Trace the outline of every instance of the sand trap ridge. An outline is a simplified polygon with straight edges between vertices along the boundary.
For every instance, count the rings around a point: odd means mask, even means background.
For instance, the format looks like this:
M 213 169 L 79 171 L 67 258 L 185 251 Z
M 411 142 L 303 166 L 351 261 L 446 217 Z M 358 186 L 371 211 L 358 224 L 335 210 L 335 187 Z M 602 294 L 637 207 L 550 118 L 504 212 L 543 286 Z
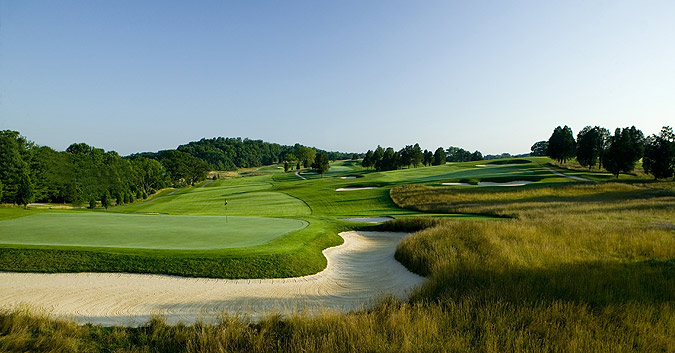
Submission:
M 344 188 L 339 188 L 335 190 L 338 191 L 349 191 L 364 190 L 373 189 L 377 189 L 380 187 L 342 187 Z
M 394 253 L 397 245 L 406 234 L 383 232 L 340 232 L 345 244 L 322 251 L 329 262 L 325 270 L 317 274 L 298 278 L 234 280 L 178 277 L 173 276 L 108 273 L 44 274 L 28 273 L 0 273 L 0 307 L 9 308 L 24 304 L 46 309 L 58 317 L 70 317 L 81 323 L 136 326 L 147 322 L 151 314 L 164 315 L 169 323 L 183 322 L 192 323 L 198 320 L 213 321 L 222 312 L 246 314 L 254 320 L 269 312 L 283 313 L 293 309 L 311 313 L 326 308 L 347 311 L 362 307 L 381 294 L 390 294 L 403 299 L 412 289 L 422 284 L 424 278 L 410 272 L 394 259 Z
M 533 183 L 530 181 L 512 181 L 508 182 L 501 183 L 493 182 L 479 182 L 478 184 L 460 183 L 452 182 L 454 183 L 442 183 L 442 185 L 451 186 L 494 186 L 505 187 L 522 186 Z
M 341 220 L 353 222 L 364 223 L 379 223 L 389 221 L 395 219 L 391 217 L 356 217 L 354 218 L 341 218 Z
M 523 164 L 514 163 L 512 164 L 487 164 L 475 165 L 475 167 L 497 167 L 516 166 L 522 166 Z

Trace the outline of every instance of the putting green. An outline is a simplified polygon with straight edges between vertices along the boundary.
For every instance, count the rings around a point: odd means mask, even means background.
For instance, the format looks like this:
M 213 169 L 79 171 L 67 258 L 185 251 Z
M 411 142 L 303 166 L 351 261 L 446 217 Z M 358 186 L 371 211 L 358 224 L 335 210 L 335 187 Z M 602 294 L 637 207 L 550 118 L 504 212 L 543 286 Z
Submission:
M 187 216 L 173 215 L 138 215 L 80 212 L 65 213 L 41 213 L 29 216 L 0 221 L 0 244 L 101 247 L 158 249 L 217 249 L 247 247 L 263 244 L 289 232 L 305 227 L 307 222 L 293 219 L 248 217 Z

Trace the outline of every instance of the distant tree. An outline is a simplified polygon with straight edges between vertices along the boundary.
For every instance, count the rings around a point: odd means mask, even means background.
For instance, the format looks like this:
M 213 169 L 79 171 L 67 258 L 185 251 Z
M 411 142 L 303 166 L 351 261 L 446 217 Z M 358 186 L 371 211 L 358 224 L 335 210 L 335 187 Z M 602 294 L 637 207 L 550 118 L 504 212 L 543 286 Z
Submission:
M 408 145 L 401 149 L 398 153 L 398 159 L 397 157 L 398 162 L 397 164 L 402 167 L 405 166 L 409 167 L 412 163 L 412 153 L 413 147 L 412 145 Z
M 89 200 L 89 207 L 90 209 L 94 209 L 96 207 L 97 203 L 97 202 L 93 195 L 90 195 Z
M 567 126 L 561 127 L 559 126 L 555 128 L 553 133 L 549 139 L 547 152 L 548 156 L 562 163 L 574 157 L 576 153 L 576 142 L 574 138 L 572 130 Z
M 470 161 L 479 161 L 483 160 L 483 157 L 481 152 L 477 150 L 471 154 Z
M 646 139 L 643 160 L 643 167 L 646 173 L 653 175 L 655 179 L 659 179 L 668 178 L 674 175 L 675 165 L 675 136 L 671 127 L 664 126 L 659 135 L 652 135 Z
M 397 154 L 392 147 L 388 147 L 384 152 L 381 160 L 380 161 L 379 165 L 380 166 L 376 165 L 376 170 L 381 171 L 388 171 L 397 169 L 399 163 Z
M 359 159 L 359 155 L 357 153 L 353 153 L 351 156 L 351 160 L 353 160 L 354 161 Z
M 590 169 L 597 164 L 598 159 L 602 151 L 602 137 L 600 134 L 600 127 L 585 126 L 577 135 L 577 140 L 576 157 L 579 164 Z
M 102 207 L 103 207 L 107 210 L 111 205 L 111 200 L 109 192 L 106 190 L 103 194 L 101 198 Z
M 284 172 L 288 172 L 290 168 L 290 166 L 288 161 L 284 161 Z
M 0 182 L 0 200 L 2 199 L 3 191 L 4 187 L 1 181 Z
M 124 202 L 124 197 L 122 192 L 121 191 L 117 193 L 116 198 L 116 205 L 119 206 L 123 204 Z
M 34 198 L 34 186 L 29 175 L 27 170 L 24 169 L 20 172 L 17 189 L 15 203 L 23 205 L 25 209 L 29 203 L 33 202 Z
M 452 146 L 447 149 L 446 156 L 446 161 L 451 162 L 467 162 L 471 160 L 472 153 L 462 148 Z
M 608 148 L 604 155 L 604 167 L 610 172 L 618 178 L 620 173 L 628 173 L 634 170 L 635 164 L 642 156 L 642 152 L 644 152 L 644 140 L 642 132 L 634 128 L 616 129 L 614 134 L 610 139 L 610 143 Z
M 300 170 L 301 168 L 301 163 L 299 160 L 296 165 L 296 170 Z
M 125 194 L 124 192 L 124 203 L 126 203 L 128 204 L 133 202 L 133 197 L 132 197 L 130 192 L 126 192 Z
M 382 147 L 378 145 L 373 154 L 372 165 L 378 171 L 379 171 L 383 170 L 382 159 L 383 161 L 385 151 Z
M 142 193 L 142 197 L 144 200 L 148 198 L 148 193 L 147 195 L 146 191 L 143 190 Z
M 365 168 L 370 168 L 374 166 L 373 156 L 373 152 L 372 150 L 368 150 L 365 155 L 362 161 L 362 166 Z
M 598 149 L 599 153 L 598 160 L 600 168 L 604 167 L 604 157 L 608 149 L 610 144 L 611 134 L 609 130 L 605 128 L 596 127 L 598 131 L 600 137 L 598 141 L 599 144 Z
M 531 151 L 530 155 L 533 156 L 547 156 L 548 145 L 548 141 L 539 141 L 537 142 L 531 146 Z
M 631 143 L 631 153 L 632 151 L 631 157 L 633 161 L 637 162 L 642 158 L 644 154 L 645 142 L 645 138 L 643 132 L 634 126 L 630 127 L 629 132 Z
M 424 159 L 424 154 L 418 142 L 413 146 L 411 156 L 412 164 L 416 167 L 417 167 L 423 163 Z
M 432 164 L 433 165 L 440 165 L 445 164 L 446 160 L 446 156 L 445 151 L 442 147 L 439 147 L 434 153 L 434 158 Z
M 327 154 L 322 152 L 317 155 L 312 166 L 313 170 L 314 168 L 322 177 L 330 168 L 329 160 Z
M 315 149 L 300 145 L 299 143 L 294 146 L 294 153 L 298 160 L 298 164 L 302 164 L 306 168 L 310 167 L 314 161 L 316 155 L 316 151 Z
M 425 166 L 429 166 L 432 165 L 434 156 L 434 153 L 430 151 L 425 149 L 423 153 L 423 163 Z

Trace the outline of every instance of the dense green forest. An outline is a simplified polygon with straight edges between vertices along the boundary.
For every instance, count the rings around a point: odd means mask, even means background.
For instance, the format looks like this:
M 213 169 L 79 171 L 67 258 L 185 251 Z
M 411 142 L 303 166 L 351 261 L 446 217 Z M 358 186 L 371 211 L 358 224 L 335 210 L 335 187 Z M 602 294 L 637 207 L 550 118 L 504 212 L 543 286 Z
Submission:
M 171 186 L 177 187 L 191 185 L 205 179 L 209 170 L 233 170 L 239 168 L 255 167 L 282 162 L 308 167 L 313 163 L 317 152 L 324 153 L 331 160 L 352 158 L 352 154 L 323 151 L 301 145 L 287 146 L 256 140 L 220 137 L 192 142 L 180 146 L 175 150 L 167 150 L 134 154 L 124 157 L 113 151 L 108 151 L 81 143 L 74 143 L 64 151 L 58 151 L 46 146 L 40 146 L 22 136 L 17 131 L 5 130 L 0 132 L 0 203 L 27 205 L 32 202 L 71 203 L 75 205 L 88 204 L 93 208 L 100 201 L 102 206 L 119 205 L 145 198 L 159 189 Z

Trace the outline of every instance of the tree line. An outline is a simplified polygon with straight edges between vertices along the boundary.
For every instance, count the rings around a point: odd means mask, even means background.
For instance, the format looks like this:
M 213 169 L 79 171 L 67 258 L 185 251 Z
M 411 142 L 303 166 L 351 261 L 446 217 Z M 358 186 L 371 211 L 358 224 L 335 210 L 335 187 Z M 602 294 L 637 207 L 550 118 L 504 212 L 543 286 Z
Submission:
M 0 193 L 0 202 L 5 203 L 26 205 L 34 201 L 45 202 L 82 204 L 89 203 L 93 208 L 99 199 L 105 208 L 114 202 L 118 204 L 129 203 L 137 199 L 145 198 L 156 190 L 171 184 L 163 165 L 157 161 L 141 157 L 129 158 L 121 157 L 114 151 L 107 151 L 81 143 L 72 144 L 64 151 L 56 151 L 46 146 L 39 146 L 23 137 L 17 131 L 5 130 L 0 132 L 0 183 L 2 187 Z
M 351 158 L 352 154 L 323 151 L 301 145 L 287 146 L 255 140 L 221 137 L 191 142 L 173 150 L 139 153 L 124 157 L 113 151 L 108 151 L 81 143 L 73 143 L 64 151 L 56 151 L 50 147 L 37 145 L 15 131 L 5 130 L 0 132 L 0 202 L 25 205 L 32 202 L 69 203 L 79 205 L 87 203 L 93 208 L 99 200 L 105 208 L 113 204 L 119 205 L 146 198 L 157 190 L 170 186 L 179 187 L 195 184 L 205 179 L 209 170 L 230 170 L 238 168 L 262 166 L 282 162 L 291 162 L 300 166 L 321 166 L 321 171 L 327 170 L 325 159 L 337 158 L 344 159 Z M 317 152 L 322 156 L 318 164 L 314 163 Z
M 658 135 L 644 136 L 643 132 L 635 127 L 615 128 L 613 135 L 607 128 L 586 126 L 577 135 L 575 139 L 572 129 L 567 126 L 562 127 L 557 126 L 548 141 L 540 141 L 531 146 L 532 156 L 548 156 L 562 163 L 575 157 L 579 164 L 590 169 L 597 167 L 605 169 L 617 177 L 622 173 L 628 173 L 633 171 L 637 162 L 641 160 L 644 171 L 658 179 L 667 178 L 674 175 L 675 165 L 675 136 L 671 127 L 664 126 Z
M 375 150 L 368 150 L 362 160 L 362 166 L 365 168 L 373 168 L 378 171 L 383 171 L 396 170 L 405 167 L 410 168 L 411 166 L 416 168 L 422 165 L 427 166 L 444 164 L 447 162 L 458 162 L 483 160 L 482 152 L 476 151 L 472 153 L 461 148 L 455 147 L 450 147 L 446 150 L 439 146 L 434 152 L 427 150 L 422 150 L 418 143 L 412 145 L 408 145 L 396 152 L 391 146 L 385 149 L 378 145 Z

